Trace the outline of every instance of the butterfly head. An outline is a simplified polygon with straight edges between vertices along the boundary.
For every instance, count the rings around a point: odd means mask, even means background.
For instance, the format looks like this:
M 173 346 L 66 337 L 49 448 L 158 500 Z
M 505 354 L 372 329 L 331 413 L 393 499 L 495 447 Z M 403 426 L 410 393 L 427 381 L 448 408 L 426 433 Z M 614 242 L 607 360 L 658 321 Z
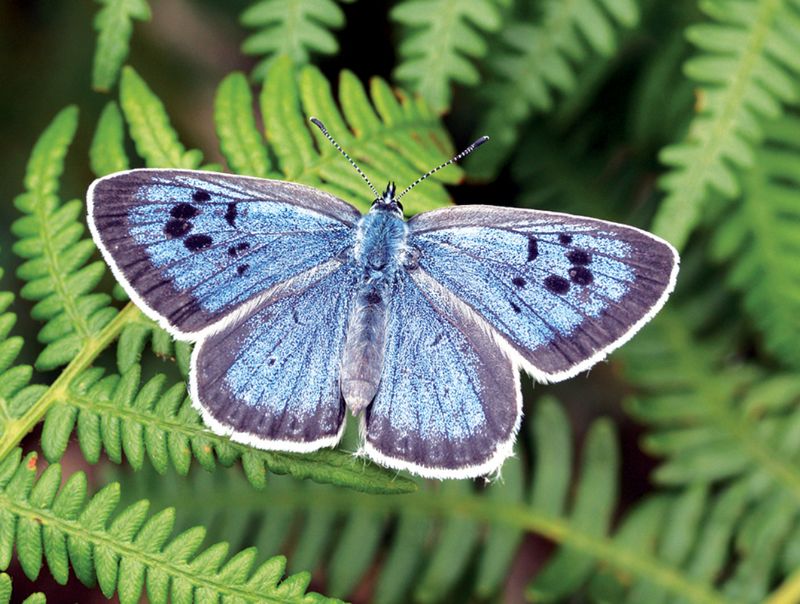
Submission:
M 394 182 L 389 182 L 385 190 L 382 195 L 374 200 L 372 204 L 372 210 L 384 211 L 394 213 L 401 217 L 403 216 L 403 207 L 396 197 L 396 186 Z

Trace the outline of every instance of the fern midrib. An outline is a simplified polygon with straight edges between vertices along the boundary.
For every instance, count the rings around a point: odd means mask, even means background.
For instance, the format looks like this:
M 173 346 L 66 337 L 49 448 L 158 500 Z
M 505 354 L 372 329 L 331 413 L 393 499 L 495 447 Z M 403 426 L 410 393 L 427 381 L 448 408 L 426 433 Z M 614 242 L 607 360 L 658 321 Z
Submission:
M 783 0 L 766 0 L 760 7 L 759 15 L 749 37 L 749 42 L 740 56 L 740 68 L 735 70 L 733 85 L 726 88 L 722 110 L 711 117 L 710 135 L 704 140 L 699 140 L 701 153 L 700 161 L 692 162 L 687 170 L 680 172 L 683 176 L 681 185 L 671 187 L 669 195 L 662 202 L 662 207 L 679 203 L 681 208 L 693 207 L 697 208 L 706 195 L 706 188 L 710 183 L 710 167 L 723 160 L 720 155 L 726 132 L 735 131 L 736 113 L 743 103 L 746 89 L 758 59 L 762 55 L 770 24 L 783 4 Z M 663 234 L 664 230 L 660 225 L 659 215 L 653 231 Z M 686 233 L 681 233 L 682 240 L 672 242 L 681 247 L 685 242 Z
M 299 37 L 296 33 L 298 29 L 297 25 L 300 20 L 298 16 L 302 11 L 300 10 L 301 0 L 290 0 L 286 5 L 287 10 L 286 13 L 288 18 L 284 21 L 285 25 L 282 32 L 282 36 L 287 42 L 288 47 L 285 51 L 291 56 L 295 56 L 294 53 L 298 48 L 302 51 L 302 45 L 299 41 Z
M 746 221 L 754 240 L 752 247 L 753 253 L 761 258 L 761 267 L 771 267 L 762 272 L 764 280 L 771 284 L 766 289 L 773 292 L 792 291 L 796 285 L 790 278 L 789 283 L 781 283 L 781 277 L 787 273 L 780 269 L 787 263 L 779 246 L 780 235 L 782 228 L 778 226 L 779 220 L 769 203 L 769 195 L 760 185 L 769 179 L 769 175 L 757 161 L 752 171 L 748 174 L 741 206 L 743 216 L 738 216 L 737 219 Z M 776 322 L 785 327 L 796 325 L 798 319 L 786 305 L 774 304 L 769 309 L 769 313 L 778 314 L 781 318 Z
M 679 326 L 679 328 L 667 330 L 667 335 L 671 340 L 670 349 L 681 352 L 675 355 L 681 361 L 680 370 L 675 374 L 687 376 L 689 382 L 696 385 L 698 389 L 698 398 L 706 402 L 722 428 L 726 430 L 743 445 L 756 462 L 760 462 L 763 466 L 779 483 L 783 483 L 794 499 L 800 502 L 800 473 L 794 467 L 775 458 L 770 448 L 751 429 L 745 417 L 738 414 L 719 396 L 719 392 L 714 386 L 714 382 L 707 379 L 709 373 L 702 369 L 708 367 L 706 360 L 693 355 L 695 349 L 687 339 L 685 327 Z
M 311 497 L 303 489 L 270 492 L 267 497 L 254 494 L 232 499 L 217 493 L 204 494 L 203 500 L 208 508 L 213 507 L 215 499 L 219 501 L 218 508 L 230 511 L 232 506 L 263 511 L 266 500 L 272 508 L 281 506 L 293 509 L 303 508 L 308 509 L 320 508 L 350 513 L 355 509 L 384 513 L 389 512 L 428 517 L 455 517 L 531 531 L 555 542 L 564 544 L 581 551 L 602 563 L 608 564 L 620 570 L 644 578 L 694 602 L 708 604 L 731 604 L 710 586 L 690 580 L 674 568 L 649 555 L 636 551 L 628 551 L 609 538 L 590 535 L 572 526 L 568 520 L 547 515 L 521 503 L 500 503 L 482 496 L 447 495 L 439 492 L 419 491 L 413 495 L 400 496 L 396 495 L 369 496 L 337 489 Z
M 444 70 L 446 50 L 450 47 L 450 43 L 455 25 L 455 20 L 451 17 L 456 11 L 455 9 L 457 0 L 443 0 L 445 6 L 441 14 L 447 18 L 436 20 L 431 28 L 431 36 L 441 43 L 434 46 L 433 53 L 426 55 L 423 64 L 429 66 L 424 71 L 423 77 L 420 81 L 419 89 L 427 89 L 434 86 L 439 81 L 446 79 L 442 77 L 435 68 L 440 67 L 443 73 Z M 437 73 L 436 77 L 432 76 L 433 73 Z
M 20 417 L 10 421 L 6 424 L 5 431 L 0 439 L 0 460 L 4 459 L 10 451 L 16 447 L 25 435 L 33 429 L 55 402 L 65 399 L 68 395 L 70 384 L 84 371 L 90 366 L 100 353 L 108 347 L 118 336 L 126 324 L 140 319 L 141 312 L 134 304 L 129 303 L 97 334 L 86 338 L 80 351 L 75 357 L 65 368 L 44 394 Z
M 59 256 L 53 251 L 52 242 L 56 235 L 50 228 L 49 217 L 40 204 L 36 204 L 35 213 L 42 229 L 40 236 L 43 242 L 44 255 L 47 259 L 48 271 L 56 289 L 55 293 L 64 305 L 64 311 L 70 318 L 70 323 L 84 340 L 91 337 L 87 319 L 80 313 L 75 300 L 68 290 L 65 283 L 68 273 L 61 271 L 54 271 L 53 267 L 60 268 Z
M 230 586 L 228 582 L 216 581 L 209 577 L 205 570 L 201 576 L 191 573 L 187 563 L 176 565 L 163 555 L 159 556 L 136 548 L 134 543 L 123 543 L 105 531 L 88 530 L 76 521 L 66 520 L 52 514 L 50 509 L 26 507 L 19 500 L 10 498 L 3 490 L 0 494 L 0 508 L 11 511 L 16 517 L 24 517 L 43 526 L 51 526 L 58 529 L 64 534 L 82 539 L 95 546 L 103 546 L 115 552 L 122 558 L 137 559 L 148 571 L 152 568 L 167 569 L 170 577 L 184 579 L 194 586 L 210 588 L 221 594 L 240 597 L 250 602 L 274 602 L 278 604 L 284 604 L 287 600 L 259 594 L 255 597 L 251 591 Z

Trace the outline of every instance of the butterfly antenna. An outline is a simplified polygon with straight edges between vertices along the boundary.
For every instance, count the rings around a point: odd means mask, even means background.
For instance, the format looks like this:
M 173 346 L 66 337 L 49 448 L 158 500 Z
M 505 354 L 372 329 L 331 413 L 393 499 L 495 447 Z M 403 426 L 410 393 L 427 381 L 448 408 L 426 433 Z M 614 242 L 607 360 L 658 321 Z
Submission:
M 464 158 L 478 147 L 489 140 L 489 136 L 482 136 L 471 144 L 466 148 L 448 161 L 431 170 L 416 180 L 403 190 L 400 194 L 395 197 L 395 200 L 398 200 L 408 192 L 427 178 L 438 171 Z
M 342 154 L 365 181 L 375 196 L 376 199 L 381 197 L 381 196 L 369 180 L 367 176 L 334 139 L 321 121 L 314 117 L 309 117 L 310 121 L 319 128 L 322 133 L 337 150 Z

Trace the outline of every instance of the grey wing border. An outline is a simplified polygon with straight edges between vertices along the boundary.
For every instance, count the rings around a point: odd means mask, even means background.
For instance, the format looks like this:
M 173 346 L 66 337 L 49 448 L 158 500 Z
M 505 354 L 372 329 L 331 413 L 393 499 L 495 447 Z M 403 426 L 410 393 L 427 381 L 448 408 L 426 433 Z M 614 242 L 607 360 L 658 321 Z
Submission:
M 195 331 L 186 331 L 178 329 L 161 313 L 150 306 L 136 291 L 123 272 L 103 239 L 95 219 L 96 191 L 98 186 L 118 178 L 130 175 L 138 175 L 189 176 L 202 179 L 212 176 L 239 180 L 245 179 L 256 185 L 262 184 L 277 185 L 295 193 L 292 197 L 300 201 L 314 200 L 310 203 L 295 203 L 291 204 L 331 217 L 349 226 L 353 226 L 362 215 L 355 207 L 333 195 L 312 187 L 287 181 L 198 170 L 159 168 L 137 168 L 113 173 L 94 180 L 87 190 L 86 203 L 87 222 L 92 238 L 113 275 L 139 309 L 177 340 L 196 342 L 222 329 L 231 321 L 232 317 L 224 316 L 201 330 Z M 245 310 L 249 309 L 271 291 L 268 291 L 245 304 Z M 242 308 L 234 314 L 240 315 Z
M 410 235 L 422 234 L 433 231 L 470 226 L 480 226 L 475 219 L 490 216 L 493 220 L 491 224 L 501 226 L 519 221 L 520 213 L 538 217 L 550 217 L 557 220 L 567 217 L 571 219 L 576 218 L 606 226 L 613 230 L 624 230 L 636 233 L 644 240 L 648 240 L 664 246 L 670 252 L 673 262 L 667 284 L 660 296 L 650 307 L 648 311 L 615 339 L 589 357 L 563 371 L 553 372 L 544 371 L 531 363 L 513 346 L 509 340 L 481 316 L 479 312 L 459 297 L 457 292 L 450 292 L 466 306 L 483 319 L 488 329 L 492 331 L 498 344 L 512 360 L 518 368 L 522 369 L 540 383 L 549 383 L 563 381 L 585 371 L 604 359 L 612 352 L 625 344 L 662 309 L 670 295 L 674 291 L 680 266 L 680 256 L 675 247 L 665 240 L 639 228 L 603 220 L 548 211 L 520 208 L 508 208 L 478 204 L 467 206 L 456 206 L 438 209 L 416 215 L 408 221 Z M 435 277 L 427 273 L 428 277 L 436 281 Z

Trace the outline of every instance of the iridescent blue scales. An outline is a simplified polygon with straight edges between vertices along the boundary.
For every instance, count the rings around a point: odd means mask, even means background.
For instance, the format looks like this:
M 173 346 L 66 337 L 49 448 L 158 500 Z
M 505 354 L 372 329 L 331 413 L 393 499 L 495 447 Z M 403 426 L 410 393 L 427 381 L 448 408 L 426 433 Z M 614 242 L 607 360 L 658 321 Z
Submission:
M 405 221 L 391 186 L 364 217 L 354 207 L 317 189 L 291 183 L 196 171 L 134 170 L 101 178 L 88 190 L 89 222 L 94 237 L 114 273 L 137 304 L 177 338 L 196 341 L 190 378 L 191 398 L 212 429 L 259 448 L 305 452 L 338 443 L 349 407 L 361 419 L 362 452 L 379 463 L 434 478 L 472 477 L 496 471 L 511 451 L 521 418 L 520 367 L 540 381 L 559 381 L 587 369 L 632 336 L 664 303 L 675 283 L 679 256 L 669 244 L 636 228 L 564 214 L 484 206 L 455 207 L 424 213 Z

